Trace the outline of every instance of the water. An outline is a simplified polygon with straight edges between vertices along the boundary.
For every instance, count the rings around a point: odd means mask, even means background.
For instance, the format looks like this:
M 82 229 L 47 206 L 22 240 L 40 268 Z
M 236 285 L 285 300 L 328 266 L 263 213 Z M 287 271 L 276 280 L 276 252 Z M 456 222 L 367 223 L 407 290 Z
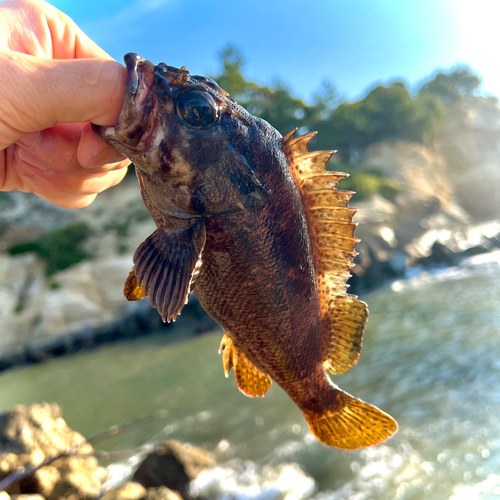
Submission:
M 362 355 L 357 366 L 347 374 L 333 379 L 340 387 L 384 409 L 396 418 L 401 428 L 395 437 L 382 445 L 355 452 L 333 450 L 315 441 L 296 407 L 275 384 L 264 399 L 248 399 L 237 390 L 233 377 L 224 379 L 218 348 L 221 331 L 184 340 L 181 318 L 177 324 L 178 334 L 171 337 L 153 336 L 107 346 L 91 351 L 4 373 L 0 377 L 0 410 L 44 400 L 60 403 L 69 425 L 89 437 L 109 427 L 165 409 L 169 415 L 99 445 L 111 454 L 111 484 L 121 479 L 159 439 L 174 438 L 202 445 L 215 453 L 221 466 L 199 477 L 194 487 L 216 498 L 272 500 L 276 499 L 355 500 L 395 499 L 458 500 L 490 499 L 500 497 L 500 252 L 473 258 L 459 267 L 424 273 L 362 298 L 369 302 L 370 317 Z

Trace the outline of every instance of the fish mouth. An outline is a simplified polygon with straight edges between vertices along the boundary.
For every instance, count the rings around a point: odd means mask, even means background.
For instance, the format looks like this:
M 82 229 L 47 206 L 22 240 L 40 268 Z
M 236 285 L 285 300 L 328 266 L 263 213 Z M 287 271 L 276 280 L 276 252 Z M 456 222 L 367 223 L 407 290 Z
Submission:
M 105 140 L 115 143 L 115 141 L 130 147 L 136 147 L 143 137 L 146 131 L 149 119 L 153 106 L 153 92 L 155 71 L 155 67 L 150 61 L 146 60 L 136 53 L 129 53 L 124 56 L 124 60 L 127 71 L 126 87 L 124 100 L 118 123 L 115 127 L 98 126 L 93 124 L 93 129 Z

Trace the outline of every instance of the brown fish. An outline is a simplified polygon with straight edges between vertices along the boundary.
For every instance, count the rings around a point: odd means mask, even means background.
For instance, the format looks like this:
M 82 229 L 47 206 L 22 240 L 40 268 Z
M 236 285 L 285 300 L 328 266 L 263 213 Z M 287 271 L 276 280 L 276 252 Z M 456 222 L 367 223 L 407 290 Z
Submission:
M 356 210 L 347 206 L 353 192 L 337 190 L 337 185 L 347 174 L 324 171 L 333 151 L 307 152 L 314 132 L 296 138 L 294 130 L 284 138 L 266 122 L 249 114 L 211 79 L 192 75 L 184 68 L 179 69 L 160 63 L 157 67 L 133 53 L 124 57 L 128 72 L 127 93 L 117 127 L 94 127 L 107 142 L 134 162 L 143 200 L 158 228 L 136 251 L 133 266 L 125 286 L 125 296 L 132 301 L 148 296 L 165 321 L 176 320 L 192 289 L 207 312 L 225 330 L 220 349 L 226 376 L 233 367 L 237 385 L 248 396 L 264 396 L 274 379 L 300 408 L 313 434 L 324 443 L 349 450 L 383 442 L 397 430 L 397 423 L 381 410 L 344 392 L 331 382 L 326 371 L 340 375 L 353 367 L 359 357 L 368 310 L 366 304 L 345 291 L 355 252 L 353 215 Z

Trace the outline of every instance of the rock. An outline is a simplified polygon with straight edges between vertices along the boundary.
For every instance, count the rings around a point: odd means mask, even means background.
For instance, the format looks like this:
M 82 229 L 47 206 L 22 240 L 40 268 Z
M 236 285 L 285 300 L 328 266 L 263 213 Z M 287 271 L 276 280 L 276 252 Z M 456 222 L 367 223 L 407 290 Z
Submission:
M 102 483 L 106 476 L 105 468 L 99 467 L 97 460 L 93 455 L 93 448 L 82 435 L 69 428 L 62 417 L 61 409 L 55 404 L 42 403 L 29 406 L 18 406 L 10 412 L 0 415 L 0 481 L 15 472 L 24 472 L 27 468 L 39 466 L 46 460 L 66 453 L 71 456 L 63 456 L 7 488 L 7 492 L 11 494 L 37 493 L 49 500 L 69 499 L 73 500 L 93 498 L 99 494 Z
M 146 500 L 182 500 L 181 495 L 177 492 L 170 489 L 164 486 L 156 488 L 148 488 L 147 493 Z
M 20 494 L 18 495 L 12 495 L 10 498 L 13 500 L 45 500 L 43 496 L 39 494 Z M 2 500 L 2 497 L 0 497 L 0 500 Z
M 147 456 L 134 474 L 133 479 L 147 488 L 165 486 L 173 490 L 178 491 L 183 498 L 189 499 L 189 483 L 194 479 L 203 471 L 215 465 L 215 459 L 211 454 L 200 448 L 173 440 L 169 440 L 159 445 L 156 450 Z
M 446 159 L 448 171 L 448 180 L 457 202 L 461 206 L 478 221 L 490 220 L 500 218 L 500 192 L 497 188 L 500 184 L 500 109 L 497 103 L 484 99 L 472 98 L 474 99 L 464 99 L 447 106 L 447 119 L 443 129 L 435 142 Z
M 453 203 L 453 194 L 449 184 L 446 160 L 438 149 L 407 141 L 389 141 L 374 144 L 366 149 L 362 162 L 356 168 L 366 171 L 376 170 L 384 176 L 397 180 L 402 188 L 401 197 L 422 201 L 437 199 L 442 207 L 447 207 Z
M 37 454 L 41 452 L 44 456 L 38 455 L 35 466 L 42 462 L 46 456 L 51 456 L 74 449 L 79 449 L 81 453 L 89 454 L 93 452 L 92 446 L 86 442 L 85 438 L 79 433 L 70 429 L 62 418 L 62 412 L 59 406 L 55 404 L 42 403 L 29 406 L 18 405 L 14 410 L 0 415 L 0 448 L 3 453 L 24 454 Z
M 182 500 L 181 495 L 177 492 L 173 491 L 166 487 L 162 486 L 155 488 L 150 488 L 146 490 L 142 485 L 136 482 L 128 482 L 118 488 L 115 488 L 105 493 L 101 498 L 101 500 Z
M 106 492 L 101 498 L 101 500 L 141 500 L 146 498 L 147 492 L 146 488 L 140 484 L 136 482 L 128 482 L 117 488 L 112 489 Z

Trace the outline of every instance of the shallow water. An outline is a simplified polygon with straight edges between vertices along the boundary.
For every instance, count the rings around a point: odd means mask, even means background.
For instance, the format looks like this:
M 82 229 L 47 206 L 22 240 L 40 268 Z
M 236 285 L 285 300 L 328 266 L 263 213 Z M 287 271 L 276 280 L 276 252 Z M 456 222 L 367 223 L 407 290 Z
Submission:
M 400 431 L 385 444 L 355 452 L 332 450 L 313 439 L 297 408 L 275 384 L 264 399 L 248 399 L 237 390 L 232 376 L 225 380 L 218 351 L 221 331 L 186 340 L 182 333 L 182 316 L 177 323 L 177 336 L 153 336 L 125 342 L 0 374 L 0 411 L 18 404 L 53 400 L 62 406 L 68 424 L 89 437 L 115 424 L 119 424 L 166 409 L 169 416 L 138 427 L 97 446 L 112 453 L 111 479 L 118 480 L 140 457 L 139 447 L 168 437 L 194 442 L 215 452 L 223 466 L 199 477 L 196 487 L 216 497 L 300 500 L 313 497 L 318 500 L 419 499 L 488 499 L 500 496 L 500 251 L 469 260 L 459 267 L 419 275 L 363 297 L 370 305 L 370 315 L 362 356 L 354 370 L 333 380 L 345 390 L 384 409 L 398 420 Z

